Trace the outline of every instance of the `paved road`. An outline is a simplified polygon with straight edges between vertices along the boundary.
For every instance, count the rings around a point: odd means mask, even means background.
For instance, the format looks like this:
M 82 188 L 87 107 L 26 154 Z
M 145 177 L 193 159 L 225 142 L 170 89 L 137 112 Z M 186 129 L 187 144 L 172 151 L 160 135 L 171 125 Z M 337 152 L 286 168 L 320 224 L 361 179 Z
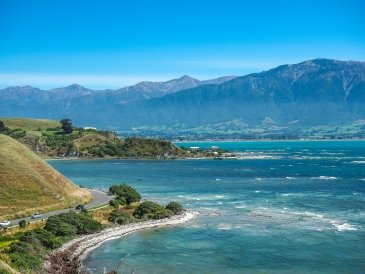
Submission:
M 96 207 L 97 207 L 108 204 L 110 200 L 111 200 L 115 197 L 114 196 L 110 196 L 106 193 L 99 190 L 89 189 L 88 189 L 93 195 L 94 196 L 93 200 L 89 203 L 85 205 L 85 209 L 90 209 Z M 42 214 L 42 218 L 40 219 L 46 219 L 51 216 L 57 215 L 63 213 L 70 212 L 68 211 L 72 210 L 76 211 L 75 208 L 67 208 L 69 209 L 65 209 L 53 211 Z M 30 217 L 26 217 L 26 218 L 17 219 L 11 221 L 11 225 L 10 226 L 18 225 L 20 220 L 24 220 L 28 222 L 30 221 L 34 221 L 35 220 Z

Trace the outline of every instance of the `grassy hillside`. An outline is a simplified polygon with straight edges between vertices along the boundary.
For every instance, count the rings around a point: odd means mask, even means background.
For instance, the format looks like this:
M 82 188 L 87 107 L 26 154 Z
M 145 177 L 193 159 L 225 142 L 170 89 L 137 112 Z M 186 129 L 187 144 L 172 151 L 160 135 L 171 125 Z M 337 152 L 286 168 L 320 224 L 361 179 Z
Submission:
M 19 118 L 0 118 L 4 123 L 7 128 L 13 129 L 18 128 L 29 131 L 45 130 L 49 128 L 55 128 L 60 126 L 59 122 L 54 120 L 44 119 Z
M 90 201 L 92 197 L 88 191 L 81 189 L 73 184 L 50 166 L 28 148 L 12 138 L 4 135 L 0 134 L 0 219 L 25 216 L 37 212 L 43 212 L 68 207 L 77 203 Z
M 143 138 L 128 138 L 124 140 L 120 139 L 117 135 L 110 131 L 86 130 L 82 128 L 74 127 L 72 133 L 66 135 L 60 128 L 60 123 L 56 121 L 48 120 L 12 118 L 0 118 L 3 122 L 6 128 L 2 133 L 7 135 L 17 140 L 31 149 L 31 150 L 44 157 L 87 157 L 91 158 L 96 157 L 123 157 L 166 158 L 173 158 L 186 156 L 186 152 L 177 147 L 170 142 L 160 140 Z

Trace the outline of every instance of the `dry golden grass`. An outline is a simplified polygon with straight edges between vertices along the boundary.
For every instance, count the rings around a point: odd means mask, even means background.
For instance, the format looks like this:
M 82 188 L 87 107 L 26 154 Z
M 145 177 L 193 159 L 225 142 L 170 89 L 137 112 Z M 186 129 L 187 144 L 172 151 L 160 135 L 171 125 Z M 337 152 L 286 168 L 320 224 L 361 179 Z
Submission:
M 78 203 L 84 203 L 92 200 L 92 195 L 87 191 L 76 186 L 29 149 L 15 140 L 7 136 L 0 134 L 0 219 L 13 218 L 20 218 L 35 212 L 44 212 L 62 208 L 66 208 Z
M 109 216 L 114 209 L 114 208 L 110 206 L 105 206 L 107 207 L 100 208 L 93 210 L 92 209 L 92 214 L 93 218 L 103 224 L 107 224 L 109 223 L 108 220 Z
M 2 232 L 1 236 L 13 236 L 19 233 L 20 232 L 24 232 L 32 230 L 38 228 L 42 228 L 45 226 L 46 222 L 46 220 L 41 219 L 43 220 L 38 220 L 27 223 L 26 227 L 22 228 L 21 228 L 18 226 L 13 226 L 8 228 L 4 231 Z

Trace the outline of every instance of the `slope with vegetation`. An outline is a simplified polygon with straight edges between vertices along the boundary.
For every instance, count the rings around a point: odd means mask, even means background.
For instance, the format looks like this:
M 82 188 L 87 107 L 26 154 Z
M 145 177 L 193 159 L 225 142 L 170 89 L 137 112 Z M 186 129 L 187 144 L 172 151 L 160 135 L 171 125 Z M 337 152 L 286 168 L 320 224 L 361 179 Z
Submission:
M 28 148 L 14 139 L 0 133 L 0 218 L 19 217 L 29 215 L 36 212 L 43 212 L 62 208 L 66 208 L 77 203 L 84 203 L 90 201 L 92 196 L 89 192 L 76 186 L 54 169 Z
M 115 133 L 108 131 L 100 131 L 92 128 L 86 129 L 72 126 L 72 121 L 69 119 L 64 119 L 59 122 L 51 120 L 0 118 L 3 123 L 3 127 L 0 132 L 13 138 L 24 144 L 38 154 L 45 157 L 120 157 L 169 158 L 182 157 L 187 155 L 185 151 L 177 147 L 170 142 L 156 139 L 136 138 L 128 138 L 124 140 L 120 139 Z
M 117 224 L 122 225 L 137 222 L 141 222 L 150 219 L 159 219 L 181 214 L 184 210 L 182 206 L 175 202 L 170 203 L 164 207 L 156 203 L 148 201 L 140 203 L 141 195 L 133 188 L 125 184 L 110 186 L 110 191 L 116 195 L 117 204 L 107 209 L 100 209 L 91 213 L 85 210 L 79 213 L 70 212 L 50 217 L 43 226 L 19 233 L 11 238 L 8 236 L 0 236 L 0 240 L 10 238 L 13 240 L 4 248 L 0 249 L 0 259 L 19 271 L 29 273 L 43 273 L 41 270 L 45 260 L 48 256 L 50 264 L 48 273 L 80 273 L 81 269 L 80 261 L 69 254 L 67 250 L 54 253 L 51 253 L 63 244 L 77 237 L 98 232 L 107 227 Z M 98 211 L 109 212 L 104 218 L 107 218 L 107 222 L 104 226 L 99 218 Z

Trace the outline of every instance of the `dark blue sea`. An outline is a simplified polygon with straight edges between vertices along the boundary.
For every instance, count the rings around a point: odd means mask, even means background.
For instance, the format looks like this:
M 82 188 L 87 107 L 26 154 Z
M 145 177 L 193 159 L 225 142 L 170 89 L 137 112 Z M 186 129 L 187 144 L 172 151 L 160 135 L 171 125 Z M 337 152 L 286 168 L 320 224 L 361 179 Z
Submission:
M 190 210 L 198 211 L 199 215 L 191 222 L 174 227 L 142 231 L 123 238 L 106 242 L 89 254 L 83 263 L 94 273 L 103 273 L 104 268 L 113 269 L 129 254 L 120 273 L 131 273 L 132 266 L 137 266 L 134 273 L 365 273 L 365 141 L 289 141 L 285 142 L 212 142 L 180 143 L 176 145 L 208 147 L 216 145 L 224 149 L 239 152 L 239 158 L 230 160 L 199 159 L 195 160 L 98 160 L 50 161 L 54 167 L 76 183 L 88 187 L 107 189 L 110 185 L 125 182 L 136 188 L 145 198 L 164 203 L 177 200 Z

